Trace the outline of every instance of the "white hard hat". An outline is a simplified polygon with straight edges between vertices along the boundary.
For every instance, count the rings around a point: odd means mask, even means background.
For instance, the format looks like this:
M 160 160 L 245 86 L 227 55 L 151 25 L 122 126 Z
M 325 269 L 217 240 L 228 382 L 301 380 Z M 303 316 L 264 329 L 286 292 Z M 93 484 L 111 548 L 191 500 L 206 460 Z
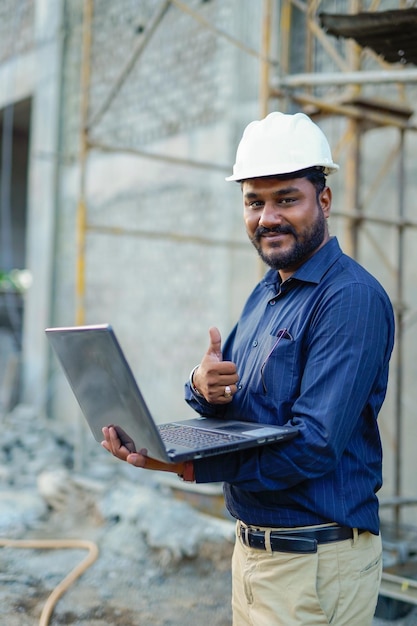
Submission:
M 323 167 L 325 175 L 338 171 L 339 166 L 333 162 L 330 147 L 324 134 L 318 126 L 306 115 L 302 113 L 297 113 L 293 115 L 279 112 L 272 112 L 260 121 L 253 121 L 246 127 L 237 150 L 236 162 L 233 168 L 233 175 L 226 178 L 227 181 L 239 181 L 252 178 L 285 174 L 316 166 Z

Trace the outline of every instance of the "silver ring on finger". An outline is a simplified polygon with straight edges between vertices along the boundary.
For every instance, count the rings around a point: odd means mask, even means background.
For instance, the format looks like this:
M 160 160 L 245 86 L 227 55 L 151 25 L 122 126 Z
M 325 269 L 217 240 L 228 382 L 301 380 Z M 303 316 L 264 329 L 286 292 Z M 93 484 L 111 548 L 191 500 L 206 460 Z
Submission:
M 229 398 L 232 396 L 231 387 L 227 385 L 224 390 L 224 397 Z

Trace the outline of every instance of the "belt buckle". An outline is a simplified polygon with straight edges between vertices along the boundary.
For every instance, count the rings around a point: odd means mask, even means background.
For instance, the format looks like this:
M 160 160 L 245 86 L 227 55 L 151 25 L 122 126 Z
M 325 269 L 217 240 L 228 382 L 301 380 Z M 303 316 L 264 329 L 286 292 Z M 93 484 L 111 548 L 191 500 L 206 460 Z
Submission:
M 310 538 L 303 538 L 288 534 L 282 534 L 278 531 L 272 531 L 269 536 L 268 547 L 266 540 L 266 532 L 260 530 L 256 531 L 240 523 L 239 535 L 242 542 L 246 547 L 269 551 L 303 553 L 305 554 L 317 552 L 317 540 Z
M 314 538 L 305 537 L 287 534 L 280 534 L 279 531 L 275 533 L 272 533 L 270 538 L 272 551 L 276 551 L 293 553 L 304 554 L 317 553 L 318 540 Z M 275 550 L 273 545 L 277 546 Z

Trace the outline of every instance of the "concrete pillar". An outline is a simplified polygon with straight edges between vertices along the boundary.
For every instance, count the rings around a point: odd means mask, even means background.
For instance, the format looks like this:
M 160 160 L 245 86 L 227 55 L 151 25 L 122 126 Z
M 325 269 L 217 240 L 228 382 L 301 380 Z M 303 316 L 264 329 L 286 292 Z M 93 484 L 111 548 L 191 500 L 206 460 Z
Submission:
M 23 401 L 31 404 L 38 409 L 43 408 L 47 390 L 48 345 L 44 333 L 50 318 L 50 307 L 53 266 L 54 236 L 58 166 L 60 94 L 63 27 L 63 0 L 35 0 L 35 54 L 31 130 L 31 142 L 29 162 L 27 241 L 27 265 L 33 276 L 33 284 L 26 296 L 23 337 L 22 396 Z

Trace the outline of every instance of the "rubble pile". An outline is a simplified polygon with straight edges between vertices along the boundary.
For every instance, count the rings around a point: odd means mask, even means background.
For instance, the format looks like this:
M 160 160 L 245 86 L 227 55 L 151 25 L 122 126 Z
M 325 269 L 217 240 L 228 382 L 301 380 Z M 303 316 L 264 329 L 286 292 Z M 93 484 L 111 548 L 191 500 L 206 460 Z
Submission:
M 86 433 L 85 466 L 82 471 L 74 471 L 74 450 L 67 435 L 58 431 L 56 425 L 36 415 L 30 407 L 19 406 L 2 418 L 2 437 L 0 443 L 0 537 L 17 540 L 62 538 L 94 541 L 100 550 L 98 558 L 67 591 L 54 608 L 50 624 L 76 624 L 86 626 L 190 625 L 202 622 L 223 626 L 230 626 L 230 561 L 233 543 L 234 527 L 232 521 L 205 514 L 173 496 L 171 488 L 159 481 L 157 473 L 144 472 L 113 459 Z M 12 626 L 36 625 L 48 596 L 85 555 L 81 550 L 13 549 L 4 546 L 0 551 L 0 622 Z

